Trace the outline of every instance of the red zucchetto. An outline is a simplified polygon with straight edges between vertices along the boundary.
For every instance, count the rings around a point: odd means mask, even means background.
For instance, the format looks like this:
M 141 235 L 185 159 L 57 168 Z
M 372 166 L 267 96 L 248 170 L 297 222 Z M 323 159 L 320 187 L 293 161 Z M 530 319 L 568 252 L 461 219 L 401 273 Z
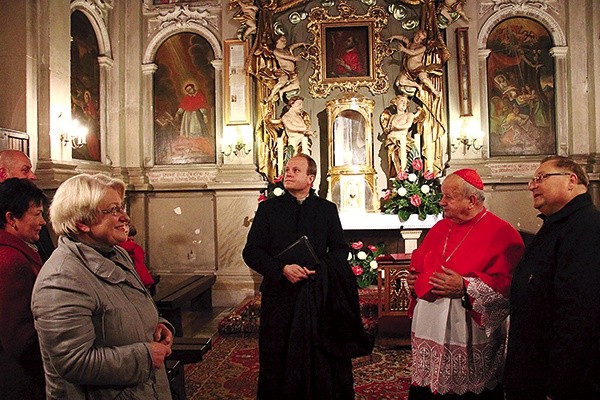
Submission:
M 453 173 L 459 176 L 467 182 L 480 190 L 484 190 L 483 182 L 477 171 L 473 169 L 466 168 L 458 170 Z

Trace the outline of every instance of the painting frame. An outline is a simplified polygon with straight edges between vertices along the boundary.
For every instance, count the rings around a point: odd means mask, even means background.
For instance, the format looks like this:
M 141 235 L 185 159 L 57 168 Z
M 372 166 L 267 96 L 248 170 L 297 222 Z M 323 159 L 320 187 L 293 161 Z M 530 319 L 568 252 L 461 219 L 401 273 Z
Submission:
M 250 78 L 245 68 L 248 54 L 248 42 L 236 39 L 228 39 L 224 41 L 224 112 L 225 125 L 246 125 L 250 123 Z
M 555 60 L 552 54 L 553 40 L 547 27 L 541 22 L 525 16 L 513 16 L 498 22 L 491 30 L 486 41 L 486 47 L 491 52 L 486 60 L 487 84 L 489 158 L 517 156 L 539 156 L 557 153 L 556 92 Z
M 389 87 L 389 80 L 382 68 L 384 58 L 389 54 L 389 50 L 382 38 L 382 30 L 387 26 L 388 18 L 385 9 L 381 6 L 371 6 L 366 13 L 361 15 L 349 4 L 344 0 L 340 0 L 337 7 L 340 15 L 330 15 L 327 8 L 315 7 L 310 11 L 307 29 L 312 39 L 305 51 L 306 57 L 313 65 L 313 74 L 308 78 L 310 94 L 316 98 L 325 98 L 333 89 L 338 89 L 344 92 L 357 92 L 360 87 L 367 87 L 373 95 L 386 93 Z M 357 45 L 362 46 L 364 73 L 353 74 L 335 74 L 335 60 L 340 56 L 333 51 L 332 40 L 335 35 L 339 36 L 335 42 L 340 46 L 350 34 L 356 34 L 361 38 Z
M 217 99 L 215 69 L 213 65 L 215 54 L 208 40 L 198 33 L 186 31 L 182 31 L 168 37 L 159 46 L 154 57 L 154 62 L 158 67 L 153 75 L 154 139 L 154 165 L 216 164 L 217 159 L 216 136 L 216 97 Z
M 323 60 L 321 68 L 322 68 L 323 83 L 334 83 L 338 82 L 342 83 L 355 80 L 374 80 L 372 58 L 373 24 L 356 21 L 351 23 L 334 23 L 322 24 L 321 29 L 323 30 L 321 47 L 323 54 L 321 58 Z M 344 52 L 346 44 L 351 40 L 356 42 L 355 46 L 356 52 L 362 59 L 354 60 L 360 62 L 356 63 L 351 62 L 346 63 L 340 58 L 346 55 L 352 55 L 352 49 Z M 358 64 L 358 67 L 351 68 L 351 64 Z M 343 67 L 340 63 L 344 63 Z
M 473 116 L 470 71 L 469 54 L 469 50 L 468 27 L 460 27 L 455 30 L 457 51 L 457 67 L 458 83 L 459 103 L 460 117 Z

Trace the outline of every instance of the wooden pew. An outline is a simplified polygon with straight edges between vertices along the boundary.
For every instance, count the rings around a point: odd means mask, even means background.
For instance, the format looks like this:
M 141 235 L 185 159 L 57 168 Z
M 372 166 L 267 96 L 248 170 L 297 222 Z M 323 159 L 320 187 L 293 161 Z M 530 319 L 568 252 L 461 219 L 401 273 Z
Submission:
M 153 298 L 161 315 L 169 321 L 176 329 L 175 335 L 180 337 L 183 336 L 183 331 L 181 311 L 186 310 L 200 311 L 212 311 L 212 286 L 216 280 L 215 275 L 193 275 L 187 277 L 174 285 L 165 287 L 159 286 L 157 292 Z
M 192 363 L 196 363 L 202 360 L 202 358 L 210 349 L 212 345 L 211 338 L 199 338 L 175 337 L 171 348 L 172 352 L 167 359 L 178 360 L 185 364 Z
M 196 363 L 202 360 L 203 355 L 211 348 L 212 343 L 210 338 L 191 338 L 175 337 L 172 347 L 172 352 L 165 361 L 165 366 L 173 400 L 185 400 L 185 389 L 184 364 L 192 363 Z

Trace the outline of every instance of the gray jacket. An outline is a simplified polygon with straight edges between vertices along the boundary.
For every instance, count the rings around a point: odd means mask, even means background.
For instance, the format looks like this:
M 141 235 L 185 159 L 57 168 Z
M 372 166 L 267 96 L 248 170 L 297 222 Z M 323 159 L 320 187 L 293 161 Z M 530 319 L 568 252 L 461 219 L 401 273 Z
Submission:
M 44 363 L 47 399 L 172 399 L 164 367 L 158 370 L 153 368 L 149 344 L 159 320 L 158 312 L 150 295 L 142 284 L 127 253 L 116 245 L 109 254 L 102 254 L 97 250 L 85 244 L 61 236 L 57 248 L 41 270 L 33 289 L 32 308 Z

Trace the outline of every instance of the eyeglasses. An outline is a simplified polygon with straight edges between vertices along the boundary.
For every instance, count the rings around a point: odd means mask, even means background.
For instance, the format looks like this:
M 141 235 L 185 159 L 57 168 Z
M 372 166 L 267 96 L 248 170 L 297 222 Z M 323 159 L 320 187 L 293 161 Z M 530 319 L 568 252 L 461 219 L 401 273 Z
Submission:
M 125 212 L 125 206 L 123 205 L 116 205 L 104 210 L 100 210 L 101 213 L 106 214 L 110 214 L 114 216 L 119 216 L 123 213 Z
M 543 181 L 548 177 L 553 176 L 566 176 L 574 174 L 570 172 L 557 172 L 555 173 L 543 173 L 535 176 L 530 179 L 529 184 L 539 184 Z

